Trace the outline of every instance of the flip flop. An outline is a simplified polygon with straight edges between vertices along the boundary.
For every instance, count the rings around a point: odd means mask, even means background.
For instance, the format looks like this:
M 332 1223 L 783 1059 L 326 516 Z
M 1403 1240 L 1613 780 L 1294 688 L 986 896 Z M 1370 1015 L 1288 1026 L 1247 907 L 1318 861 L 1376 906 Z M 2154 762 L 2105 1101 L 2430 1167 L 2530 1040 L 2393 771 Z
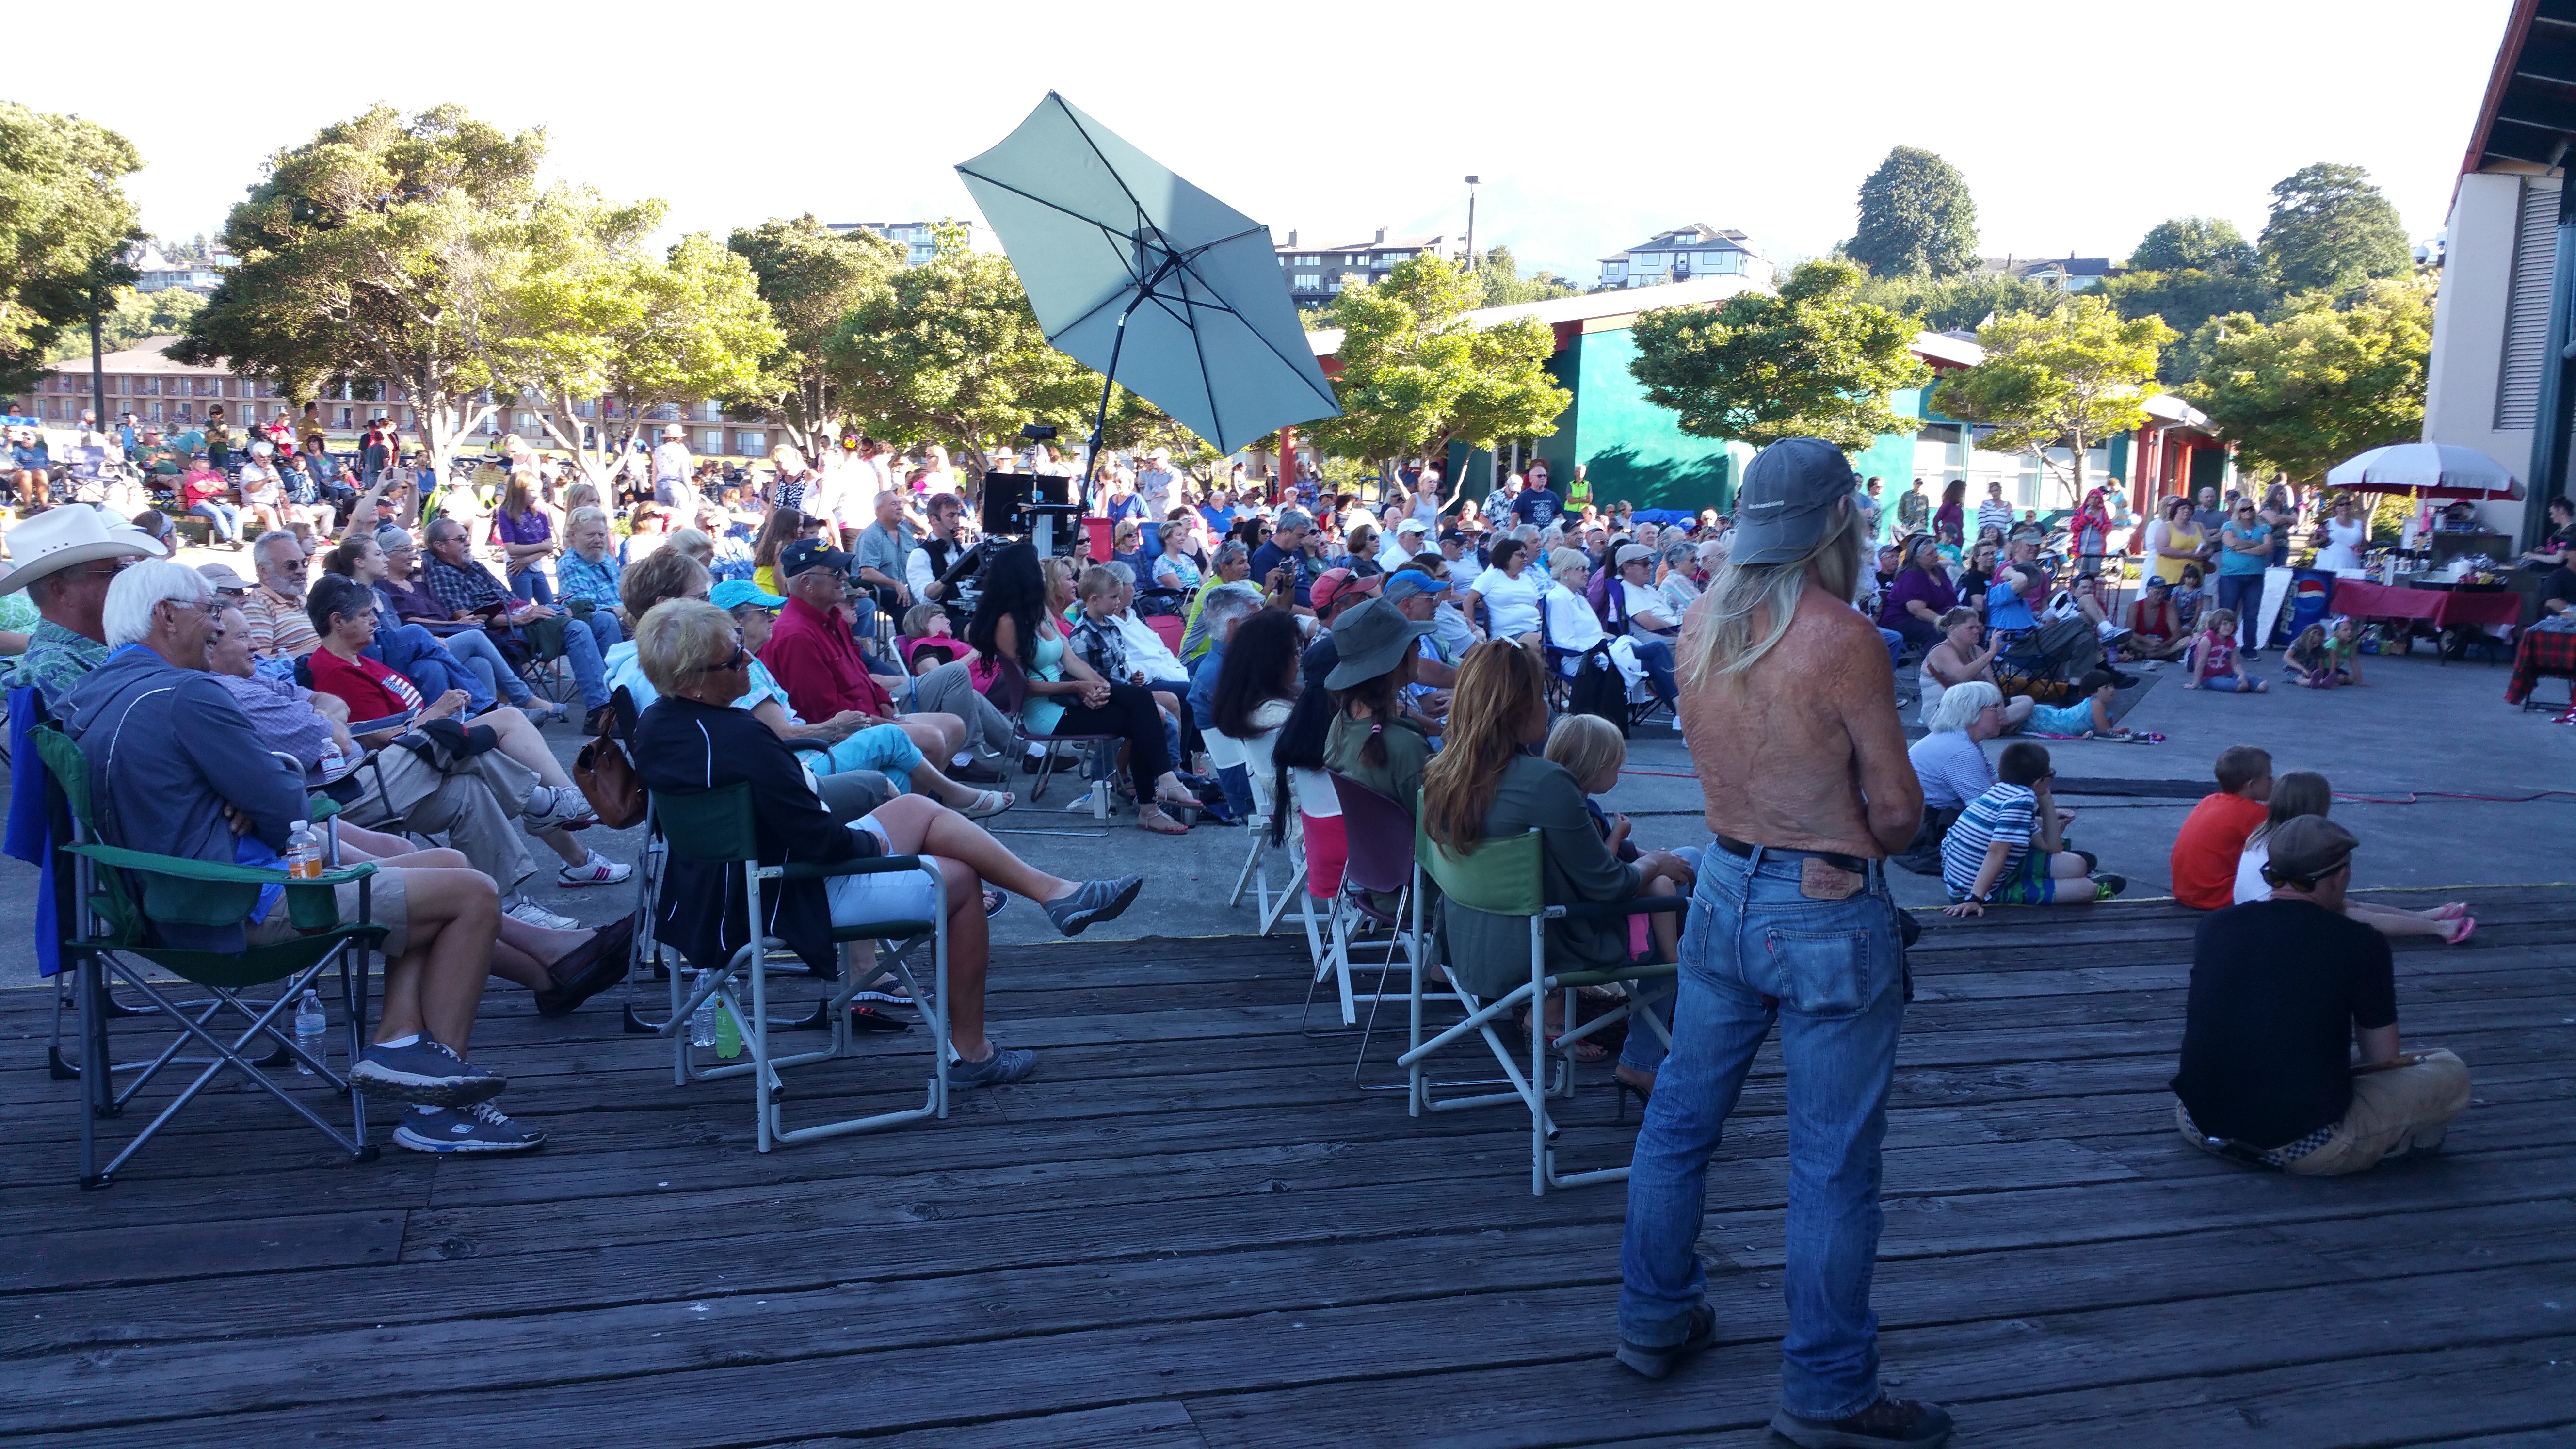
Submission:
M 2463 915 L 2454 921 L 2455 931 L 2444 935 L 2446 944 L 2456 946 L 2466 944 L 2474 934 L 2477 924 L 2474 917 Z

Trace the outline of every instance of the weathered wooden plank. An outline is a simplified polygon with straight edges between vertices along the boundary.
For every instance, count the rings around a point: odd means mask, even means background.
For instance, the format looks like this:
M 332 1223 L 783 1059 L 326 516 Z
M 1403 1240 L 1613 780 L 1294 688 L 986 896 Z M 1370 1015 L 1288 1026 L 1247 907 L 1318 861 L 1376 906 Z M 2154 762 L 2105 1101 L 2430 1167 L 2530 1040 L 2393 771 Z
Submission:
M 88 1285 L 105 1286 L 307 1269 L 386 1265 L 398 1261 L 405 1230 L 404 1212 L 360 1212 L 307 1215 L 250 1220 L 224 1218 L 126 1228 L 65 1227 L 17 1236 L 0 1259 L 0 1294 Z
M 1204 1441 L 1184 1407 L 1172 1402 L 1144 1402 L 1090 1410 L 954 1424 L 856 1441 L 847 1438 L 813 1439 L 749 1446 L 745 1449 L 854 1449 L 860 1441 L 869 1449 L 1140 1449 L 1204 1449 Z M 988 1401 L 967 1406 L 988 1410 L 997 1407 Z

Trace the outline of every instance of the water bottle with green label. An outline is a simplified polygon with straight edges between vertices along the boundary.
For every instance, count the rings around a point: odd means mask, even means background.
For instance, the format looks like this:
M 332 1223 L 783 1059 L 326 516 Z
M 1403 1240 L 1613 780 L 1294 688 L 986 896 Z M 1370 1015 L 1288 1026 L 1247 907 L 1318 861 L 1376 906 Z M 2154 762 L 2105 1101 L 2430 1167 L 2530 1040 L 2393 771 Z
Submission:
M 740 1055 L 742 1042 L 739 1026 L 731 1009 L 726 1005 L 719 1003 L 716 1010 L 716 1053 L 719 1058 L 730 1059 Z

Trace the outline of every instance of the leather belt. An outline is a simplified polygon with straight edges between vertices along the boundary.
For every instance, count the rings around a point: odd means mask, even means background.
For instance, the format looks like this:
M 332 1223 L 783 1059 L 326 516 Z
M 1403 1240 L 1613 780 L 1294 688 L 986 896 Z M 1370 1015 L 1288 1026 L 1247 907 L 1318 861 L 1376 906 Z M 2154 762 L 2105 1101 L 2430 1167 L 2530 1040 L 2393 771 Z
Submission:
M 1876 862 L 1834 852 L 1766 846 L 1761 848 L 1765 855 L 1789 859 L 1817 859 L 1837 869 L 1853 874 L 1866 875 Z M 1750 858 L 1757 847 L 1718 832 L 1714 838 L 1720 848 L 1739 858 Z

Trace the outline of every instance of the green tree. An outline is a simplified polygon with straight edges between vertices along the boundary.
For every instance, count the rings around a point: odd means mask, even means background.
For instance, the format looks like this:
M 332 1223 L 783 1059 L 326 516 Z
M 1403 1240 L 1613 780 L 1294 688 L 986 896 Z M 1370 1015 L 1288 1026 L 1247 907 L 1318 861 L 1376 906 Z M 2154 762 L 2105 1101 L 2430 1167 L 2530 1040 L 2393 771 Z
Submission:
M 488 351 L 474 335 L 475 299 L 516 268 L 544 141 L 541 131 L 508 134 L 449 104 L 409 116 L 381 105 L 270 158 L 265 176 L 229 214 L 220 240 L 240 259 L 172 354 L 187 362 L 224 360 L 273 380 L 291 398 L 310 397 L 321 382 L 338 374 L 386 379 L 416 413 L 431 457 L 442 473 L 460 438 L 493 412 Z
M 1473 276 L 1483 290 L 1482 306 L 1489 307 L 1541 301 L 1580 295 L 1583 289 L 1550 271 L 1541 271 L 1525 279 L 1520 275 L 1516 258 L 1508 246 L 1496 246 L 1483 253 Z
M 1639 355 L 1629 366 L 1652 402 L 1677 412 L 1682 430 L 1695 436 L 1736 440 L 1760 446 L 1788 437 L 1819 437 L 1851 451 L 1866 447 L 1881 434 L 1912 431 L 1916 423 L 1888 406 L 1893 391 L 1927 381 L 1928 369 L 1909 351 L 1918 327 L 1884 308 L 1859 300 L 1863 273 L 1849 261 L 1828 259 L 1798 265 L 1777 296 L 1749 293 L 1729 298 L 1721 306 L 1662 309 L 1642 313 L 1632 329 Z
M 211 267 L 213 263 L 213 248 L 206 233 L 199 232 L 192 239 L 182 240 L 154 236 L 149 239 L 165 260 L 179 267 Z
M 2159 378 L 2168 385 L 2181 386 L 2196 377 L 2206 360 L 2206 350 L 2196 341 L 2200 327 L 2212 318 L 2239 312 L 2258 312 L 2270 302 L 2270 289 L 2258 275 L 2186 269 L 2174 271 L 2144 271 L 2108 278 L 2096 291 L 2125 318 L 2158 317 L 2184 340 L 2164 350 L 2159 361 Z
M 1922 273 L 1938 278 L 1972 271 L 1979 264 L 1975 207 L 1964 177 L 1939 155 L 1915 147 L 1897 146 L 1860 187 L 1858 231 L 1843 251 L 1874 274 L 1883 277 Z
M 1983 445 L 2002 452 L 2026 451 L 2069 485 L 2070 503 L 2080 501 L 2086 489 L 2087 454 L 2091 445 L 2142 425 L 2160 348 L 2175 336 L 2157 317 L 2123 318 L 2105 299 L 2078 293 L 2054 313 L 2002 315 L 1977 332 L 1984 360 L 1941 381 L 1931 406 L 1953 417 L 1994 427 Z M 2049 448 L 2067 446 L 2072 461 L 2062 464 L 2048 456 Z
M 2257 467 L 2283 470 L 2300 481 L 2320 481 L 2331 466 L 2374 446 L 2416 439 L 2421 434 L 2432 323 L 2432 288 L 2410 277 L 2370 283 L 2351 307 L 2337 311 L 2319 294 L 2305 294 L 2268 323 L 2240 313 L 2210 323 L 2209 359 L 2189 396 Z
M 988 467 L 993 449 L 1031 422 L 1054 424 L 1068 441 L 1086 438 L 1101 378 L 1048 343 L 1008 259 L 970 249 L 963 227 L 942 227 L 937 256 L 922 265 L 897 271 L 886 286 L 868 289 L 845 315 L 824 350 L 824 365 L 839 408 L 878 436 L 899 440 L 941 439 L 959 446 L 979 470 Z
M 733 232 L 726 245 L 747 262 L 756 279 L 758 292 L 782 333 L 782 341 L 763 358 L 759 377 L 741 390 L 720 393 L 733 415 L 776 423 L 810 455 L 824 430 L 837 425 L 845 411 L 828 353 L 852 311 L 882 302 L 907 256 L 904 246 L 872 231 L 830 232 L 810 213 L 791 220 L 774 218 L 756 227 Z
M 585 478 L 606 489 L 609 468 L 652 410 L 751 388 L 782 341 L 745 261 L 701 232 L 660 253 L 643 244 L 664 213 L 659 201 L 620 207 L 585 191 L 561 190 L 540 198 L 527 217 L 525 237 L 507 252 L 510 264 L 474 302 L 479 309 L 475 334 L 493 378 L 515 406 L 531 410 L 547 437 L 574 456 Z M 602 400 L 615 401 L 620 424 L 603 417 Z
M 2271 214 L 2260 238 L 2260 256 L 2277 274 L 2282 289 L 2341 291 L 2371 279 L 2403 277 L 2412 270 L 2412 253 L 2396 210 L 2369 180 L 2366 169 L 2321 162 L 2302 169 L 2273 186 Z
M 16 102 L 0 101 L 0 396 L 27 390 L 52 359 L 55 341 L 67 326 L 86 321 L 93 306 L 136 275 L 120 258 L 125 248 L 142 239 L 135 209 L 121 191 L 121 179 L 142 167 L 140 155 L 127 139 L 90 121 L 36 111 Z
M 2066 294 L 2049 285 L 2002 273 L 1973 273 L 1941 279 L 1919 274 L 1869 278 L 1862 283 L 1854 298 L 1913 320 L 1921 329 L 1935 331 L 1972 331 L 1990 317 L 2010 312 L 2051 312 L 2064 302 Z
M 1332 319 L 1345 333 L 1338 355 L 1343 368 L 1334 385 L 1343 416 L 1315 423 L 1311 435 L 1322 448 L 1392 466 L 1413 455 L 1444 459 L 1453 441 L 1488 448 L 1498 439 L 1546 436 L 1573 397 L 1544 371 L 1555 347 L 1551 330 L 1527 317 L 1480 329 L 1463 317 L 1482 303 L 1482 283 L 1442 257 L 1425 253 L 1399 262 L 1382 283 L 1347 287 L 1336 300 Z
M 206 303 L 203 294 L 176 287 L 145 293 L 124 287 L 115 292 L 113 306 L 102 315 L 101 350 L 111 352 L 132 348 L 152 337 L 181 335 Z M 85 329 L 65 329 L 49 350 L 49 361 L 86 361 L 90 354 L 90 342 Z
M 2251 272 L 2257 259 L 2255 251 L 2233 224 L 2223 219 L 2189 216 L 2165 220 L 2149 230 L 2128 259 L 2128 267 L 2143 272 L 2197 271 L 2230 275 Z

